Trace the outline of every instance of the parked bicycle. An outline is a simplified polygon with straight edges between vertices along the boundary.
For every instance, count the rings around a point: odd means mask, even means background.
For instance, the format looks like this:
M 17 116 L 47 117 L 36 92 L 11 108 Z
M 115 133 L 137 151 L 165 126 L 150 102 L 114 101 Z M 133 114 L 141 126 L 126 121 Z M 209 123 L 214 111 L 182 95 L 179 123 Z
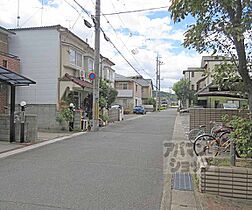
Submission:
M 219 123 L 210 121 L 210 125 L 212 125 L 212 127 L 210 133 L 209 133 L 205 131 L 206 125 L 201 125 L 197 128 L 192 129 L 188 132 L 185 133 L 188 135 L 188 138 L 191 143 L 195 143 L 194 142 L 198 136 L 205 134 L 209 134 L 214 136 L 218 135 L 214 132 L 224 125 L 221 124 L 223 123 Z
M 193 147 L 194 151 L 197 156 L 204 156 L 202 155 L 213 156 L 222 155 L 226 153 L 226 152 L 230 152 L 231 140 L 228 135 L 229 135 L 233 128 L 229 127 L 222 126 L 222 127 L 214 131 L 213 131 L 215 135 L 207 134 L 203 134 L 197 137 L 194 142 Z M 237 157 L 240 157 L 239 153 L 235 148 L 235 153 Z

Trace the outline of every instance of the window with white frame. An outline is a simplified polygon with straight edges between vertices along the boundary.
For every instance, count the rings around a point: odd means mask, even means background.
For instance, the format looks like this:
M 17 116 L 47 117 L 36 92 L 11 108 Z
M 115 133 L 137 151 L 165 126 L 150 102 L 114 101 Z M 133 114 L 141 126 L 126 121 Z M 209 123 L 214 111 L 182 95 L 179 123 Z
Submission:
M 69 49 L 69 60 L 70 64 L 71 64 L 75 65 L 76 61 L 76 58 L 75 53 L 76 53 L 73 49 Z
M 82 55 L 80 53 L 76 52 L 76 64 L 78 67 L 82 67 Z
M 89 71 L 93 71 L 94 69 L 94 63 L 93 59 L 88 59 L 88 69 Z

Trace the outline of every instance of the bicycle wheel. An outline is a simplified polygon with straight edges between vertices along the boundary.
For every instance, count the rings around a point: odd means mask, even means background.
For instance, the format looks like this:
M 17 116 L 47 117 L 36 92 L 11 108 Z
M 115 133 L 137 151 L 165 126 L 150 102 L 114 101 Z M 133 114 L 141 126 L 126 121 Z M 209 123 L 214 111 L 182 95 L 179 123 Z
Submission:
M 194 143 L 195 139 L 200 135 L 204 133 L 204 131 L 202 129 L 196 128 L 191 130 L 187 133 L 189 141 L 192 143 Z
M 211 155 L 211 156 L 216 155 L 219 149 L 219 144 L 216 138 L 211 135 L 207 134 L 203 134 L 203 135 L 198 136 L 195 140 L 193 147 L 194 151 L 196 155 L 196 156 Z

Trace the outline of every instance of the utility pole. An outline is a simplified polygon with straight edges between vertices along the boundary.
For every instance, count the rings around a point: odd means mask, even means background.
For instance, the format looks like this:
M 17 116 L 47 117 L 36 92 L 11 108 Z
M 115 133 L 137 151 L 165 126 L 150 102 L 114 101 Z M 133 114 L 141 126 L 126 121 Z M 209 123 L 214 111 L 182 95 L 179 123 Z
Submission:
M 161 102 L 160 91 L 160 79 L 161 81 L 160 72 L 160 65 L 164 62 L 159 61 L 158 64 L 158 69 L 159 81 L 159 85 L 158 88 L 159 90 L 158 97 L 159 95 L 158 99 L 159 97 L 158 110 L 160 111 Z
M 92 112 L 93 116 L 93 125 L 92 129 L 93 131 L 97 131 L 99 128 L 99 81 L 100 77 L 99 75 L 100 55 L 100 0 L 96 0 L 95 13 L 94 21 L 95 23 L 95 40 L 94 59 L 94 69 L 96 76 L 96 77 L 93 81 L 93 108 Z
M 156 97 L 156 106 L 155 111 L 159 110 L 158 109 L 158 91 L 159 83 L 158 85 L 159 79 L 159 69 L 158 71 L 159 65 L 159 59 L 158 54 L 157 52 L 156 63 L 156 95 L 155 93 Z

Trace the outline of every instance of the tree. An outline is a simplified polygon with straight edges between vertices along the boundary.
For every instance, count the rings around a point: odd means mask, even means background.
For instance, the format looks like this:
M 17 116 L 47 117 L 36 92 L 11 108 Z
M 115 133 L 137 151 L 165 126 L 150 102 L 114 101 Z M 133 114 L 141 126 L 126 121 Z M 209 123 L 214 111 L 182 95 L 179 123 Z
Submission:
M 185 106 L 186 108 L 186 101 L 188 98 L 189 102 L 192 98 L 193 100 L 193 95 L 194 91 L 190 90 L 190 82 L 189 80 L 181 79 L 180 81 L 176 82 L 173 86 L 173 90 L 177 96 L 178 100 L 181 100 L 181 102 L 184 108 Z
M 156 108 L 156 101 L 153 97 L 149 97 L 147 100 L 146 105 L 153 105 L 154 111 Z
M 186 31 L 183 46 L 196 49 L 200 53 L 205 51 L 210 52 L 210 51 L 214 54 L 218 53 L 218 54 L 231 57 L 231 59 L 243 81 L 248 94 L 250 114 L 252 111 L 252 80 L 251 76 L 252 68 L 252 0 L 172 0 L 172 3 L 169 9 L 171 12 L 174 22 L 179 22 L 189 15 L 195 18 L 195 23 L 189 26 L 188 30 Z
M 99 96 L 100 94 L 99 101 L 100 108 L 109 108 L 111 105 L 116 99 L 118 93 L 117 90 L 109 86 L 107 81 L 103 80 L 101 80 L 100 83 L 100 89 Z

